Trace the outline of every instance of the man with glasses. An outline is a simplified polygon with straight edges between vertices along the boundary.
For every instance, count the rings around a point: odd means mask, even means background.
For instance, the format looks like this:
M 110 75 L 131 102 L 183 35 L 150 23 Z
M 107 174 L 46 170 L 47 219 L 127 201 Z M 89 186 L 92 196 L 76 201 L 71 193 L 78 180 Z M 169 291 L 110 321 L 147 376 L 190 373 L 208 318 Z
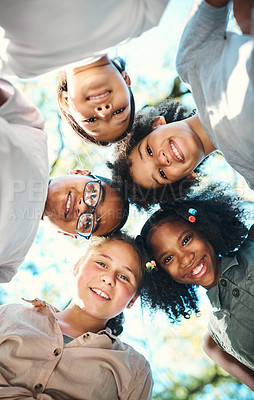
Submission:
M 43 129 L 44 125 L 43 119 L 37 109 L 15 88 L 7 81 L 0 78 L 0 158 L 1 162 L 0 177 L 0 282 L 7 282 L 11 280 L 32 244 L 36 235 L 40 221 L 46 217 L 66 234 L 74 237 L 78 234 L 89 239 L 91 235 L 103 236 L 121 228 L 127 219 L 128 213 L 128 204 L 124 201 L 122 193 L 116 188 L 112 187 L 111 181 L 107 179 L 90 175 L 90 171 L 77 170 L 71 171 L 71 175 L 62 176 L 54 178 L 49 181 L 49 171 L 47 145 L 47 136 Z

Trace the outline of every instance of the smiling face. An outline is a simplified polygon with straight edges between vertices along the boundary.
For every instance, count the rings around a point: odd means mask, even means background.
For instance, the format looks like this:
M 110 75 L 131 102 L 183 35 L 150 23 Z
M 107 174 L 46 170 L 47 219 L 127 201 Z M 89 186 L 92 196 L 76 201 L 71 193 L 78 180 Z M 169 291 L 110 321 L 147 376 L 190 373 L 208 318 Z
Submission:
M 105 323 L 111 318 L 119 314 L 125 307 L 134 302 L 138 296 L 136 293 L 141 277 L 141 271 L 140 260 L 133 246 L 120 240 L 111 240 L 97 247 L 93 248 L 79 261 L 74 270 L 76 278 L 77 290 L 74 299 L 75 303 L 91 316 Z
M 85 184 L 94 179 L 89 176 L 89 171 L 87 171 L 87 175 L 67 175 L 54 178 L 49 182 L 48 193 L 44 214 L 46 216 L 58 227 L 65 232 L 72 234 L 76 234 L 76 227 L 78 219 L 81 213 L 87 212 L 91 212 L 92 208 L 86 205 L 83 200 L 83 193 Z M 95 210 L 95 222 L 93 234 L 99 236 L 112 232 L 119 224 L 122 218 L 123 202 L 119 194 L 108 185 L 102 181 L 100 198 Z
M 65 99 L 62 104 L 66 111 L 71 114 L 80 127 L 84 129 L 90 136 L 99 141 L 109 142 L 114 140 L 121 136 L 127 129 L 130 121 L 130 112 L 131 112 L 129 87 L 130 85 L 130 79 L 128 75 L 125 71 L 120 73 L 107 57 L 103 57 L 95 63 L 93 63 L 67 71 L 68 92 L 63 92 Z
M 172 223 L 164 221 L 158 226 L 151 235 L 150 241 L 153 255 L 158 263 L 176 282 L 184 284 L 190 284 L 201 285 L 207 289 L 213 286 L 218 282 L 220 275 L 220 260 L 216 255 L 213 248 L 209 242 L 203 238 L 194 230 L 190 224 L 182 222 L 174 222 Z
M 129 158 L 132 164 L 130 170 L 131 175 L 134 181 L 146 188 L 155 188 L 165 184 L 169 184 L 180 180 L 184 178 L 193 179 L 196 175 L 192 173 L 196 166 L 204 159 L 204 151 L 202 143 L 199 137 L 191 128 L 188 122 L 189 118 L 185 120 L 164 124 L 164 117 L 158 117 L 157 125 L 155 129 L 142 140 L 139 143 L 131 152 Z

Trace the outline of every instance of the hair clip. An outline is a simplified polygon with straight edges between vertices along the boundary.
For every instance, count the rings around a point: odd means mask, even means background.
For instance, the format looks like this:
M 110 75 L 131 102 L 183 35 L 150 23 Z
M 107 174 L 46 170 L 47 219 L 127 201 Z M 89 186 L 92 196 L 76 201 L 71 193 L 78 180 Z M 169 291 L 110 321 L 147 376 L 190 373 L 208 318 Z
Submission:
M 197 214 L 197 210 L 193 208 L 189 208 L 188 212 L 191 214 L 188 218 L 189 222 L 194 223 L 196 222 L 196 218 L 195 215 Z
M 151 271 L 156 268 L 156 263 L 153 259 L 152 261 L 146 263 L 146 267 L 148 271 L 149 269 Z

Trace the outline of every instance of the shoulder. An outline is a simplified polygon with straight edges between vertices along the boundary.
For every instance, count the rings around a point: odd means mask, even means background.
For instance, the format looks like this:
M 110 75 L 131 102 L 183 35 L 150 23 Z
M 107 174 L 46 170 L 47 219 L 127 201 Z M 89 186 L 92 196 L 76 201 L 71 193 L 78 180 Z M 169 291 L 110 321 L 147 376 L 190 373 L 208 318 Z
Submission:
M 149 363 L 146 358 L 131 346 L 130 345 L 125 343 L 118 339 L 118 349 L 123 351 L 127 354 L 128 362 L 133 372 L 138 373 L 142 371 L 147 373 L 149 373 L 151 369 Z

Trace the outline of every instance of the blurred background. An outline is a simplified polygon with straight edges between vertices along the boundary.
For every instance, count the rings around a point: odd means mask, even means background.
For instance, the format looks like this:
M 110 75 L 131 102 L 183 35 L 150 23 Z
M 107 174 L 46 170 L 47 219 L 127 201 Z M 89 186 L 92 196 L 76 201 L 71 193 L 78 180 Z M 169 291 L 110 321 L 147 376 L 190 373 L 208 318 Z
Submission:
M 132 309 L 125 312 L 125 325 L 122 340 L 133 346 L 149 360 L 154 374 L 154 400 L 189 400 L 228 399 L 241 400 L 254 398 L 253 393 L 246 387 L 214 364 L 203 352 L 201 346 L 202 337 L 205 334 L 211 308 L 204 289 L 199 289 L 200 303 L 200 315 L 173 325 L 162 313 L 151 314 L 137 302 Z M 156 104 L 170 95 L 179 99 L 190 109 L 195 108 L 192 96 L 180 82 L 175 69 L 175 57 L 182 30 L 192 2 L 191 0 L 171 0 L 163 16 L 159 26 L 126 44 L 112 49 L 110 57 L 121 56 L 126 60 L 128 72 L 131 78 L 137 110 L 146 105 Z M 59 308 L 63 308 L 70 298 L 72 283 L 72 267 L 80 256 L 84 254 L 87 242 L 79 239 L 75 240 L 57 233 L 54 227 L 47 221 L 42 220 L 36 239 L 18 273 L 10 283 L 0 285 L 0 303 L 22 302 L 22 297 L 30 299 L 38 297 L 43 299 Z M 105 165 L 105 160 L 111 159 L 112 147 L 102 148 L 83 143 L 67 126 L 63 126 L 57 113 L 56 98 L 57 81 L 60 71 L 25 81 L 9 78 L 20 89 L 37 105 L 45 119 L 48 142 L 51 171 L 51 176 L 66 174 L 72 168 L 85 168 L 101 175 L 110 177 L 110 172 Z M 246 201 L 246 207 L 253 207 L 254 195 L 240 176 L 232 170 L 220 153 L 216 153 L 211 159 L 206 167 L 209 174 L 209 181 L 221 180 L 230 183 L 234 188 Z M 150 213 L 140 213 L 133 205 L 125 228 L 131 235 L 137 235 Z M 231 17 L 230 28 L 237 30 L 235 20 Z

